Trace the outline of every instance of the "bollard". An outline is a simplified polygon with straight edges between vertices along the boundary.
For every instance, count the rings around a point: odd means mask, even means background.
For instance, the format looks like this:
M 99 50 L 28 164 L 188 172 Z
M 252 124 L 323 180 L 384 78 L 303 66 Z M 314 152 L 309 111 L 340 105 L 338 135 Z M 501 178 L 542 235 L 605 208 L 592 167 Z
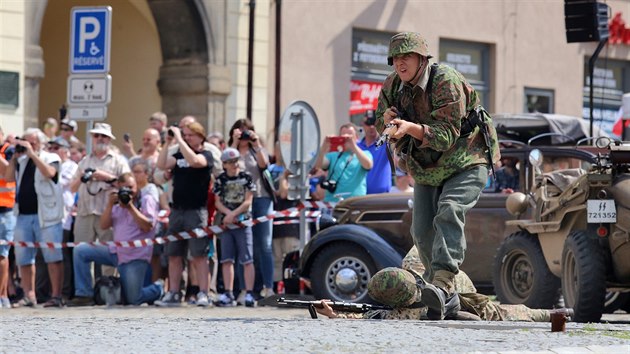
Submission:
M 550 314 L 551 318 L 551 332 L 564 332 L 566 331 L 566 327 L 567 317 L 565 313 L 559 312 L 553 312 Z

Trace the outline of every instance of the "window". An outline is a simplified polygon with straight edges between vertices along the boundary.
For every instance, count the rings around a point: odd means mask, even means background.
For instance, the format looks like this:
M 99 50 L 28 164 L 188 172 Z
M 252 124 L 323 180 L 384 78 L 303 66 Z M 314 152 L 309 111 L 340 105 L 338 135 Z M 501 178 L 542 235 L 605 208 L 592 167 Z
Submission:
M 14 109 L 18 107 L 19 89 L 19 72 L 14 72 L 0 71 L 0 108 L 5 108 Z
M 529 88 L 526 87 L 524 91 L 524 106 L 523 111 L 527 113 L 554 113 L 554 91 L 552 90 Z
M 488 111 L 492 111 L 489 105 L 490 90 L 489 75 L 489 45 L 479 43 L 440 39 L 439 62 L 450 66 L 454 68 L 464 75 L 464 76 L 477 92 L 480 97 L 481 103 Z

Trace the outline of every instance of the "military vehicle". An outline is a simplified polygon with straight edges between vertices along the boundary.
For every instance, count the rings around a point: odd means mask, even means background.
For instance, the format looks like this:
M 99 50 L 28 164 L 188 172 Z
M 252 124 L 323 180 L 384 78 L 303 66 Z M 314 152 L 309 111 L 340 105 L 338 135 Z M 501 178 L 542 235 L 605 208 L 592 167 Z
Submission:
M 594 151 L 595 161 L 557 161 L 552 165 L 540 150 L 535 149 L 530 152 L 529 161 L 533 167 L 531 188 L 525 193 L 519 192 L 511 194 L 506 201 L 507 210 L 518 219 L 505 222 L 507 226 L 519 229 L 502 241 L 495 258 L 493 282 L 497 298 L 502 303 L 524 304 L 534 308 L 553 308 L 562 294 L 565 306 L 575 309 L 574 321 L 583 322 L 598 322 L 605 311 L 607 301 L 613 298 L 625 300 L 630 289 L 630 142 L 613 141 L 607 138 L 600 138 L 595 142 L 600 151 Z

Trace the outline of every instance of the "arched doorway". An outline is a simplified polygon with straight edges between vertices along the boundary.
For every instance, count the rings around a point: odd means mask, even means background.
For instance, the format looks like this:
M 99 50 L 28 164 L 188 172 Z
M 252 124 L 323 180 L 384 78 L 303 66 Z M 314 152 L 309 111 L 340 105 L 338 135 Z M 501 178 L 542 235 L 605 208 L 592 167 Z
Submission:
M 39 125 L 48 116 L 57 117 L 59 107 L 65 102 L 68 72 L 69 18 L 71 8 L 75 6 L 111 6 L 113 11 L 112 22 L 112 48 L 111 55 L 112 99 L 108 109 L 107 122 L 112 125 L 116 137 L 129 131 L 137 144 L 151 112 L 163 110 L 172 122 L 188 114 L 194 115 L 211 130 L 221 126 L 224 119 L 224 102 L 229 90 L 211 90 L 213 77 L 219 77 L 223 82 L 225 68 L 210 64 L 213 57 L 208 45 L 209 25 L 204 3 L 198 0 L 148 0 L 144 2 L 123 0 L 104 2 L 96 0 L 56 0 L 48 6 L 46 1 L 30 2 L 26 7 L 27 16 L 34 24 L 27 34 L 27 62 L 38 64 L 26 69 L 26 82 L 25 104 L 34 107 L 25 119 L 25 126 Z M 80 136 L 85 134 L 85 123 L 80 123 Z M 210 110 L 217 119 L 209 120 Z

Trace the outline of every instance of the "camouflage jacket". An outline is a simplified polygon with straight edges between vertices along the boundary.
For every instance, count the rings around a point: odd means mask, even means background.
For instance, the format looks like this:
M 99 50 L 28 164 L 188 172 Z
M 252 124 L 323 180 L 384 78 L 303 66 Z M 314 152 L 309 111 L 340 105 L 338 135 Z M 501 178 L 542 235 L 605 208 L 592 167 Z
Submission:
M 395 106 L 401 114 L 402 118 L 424 126 L 425 135 L 422 142 L 408 135 L 397 141 L 395 148 L 407 170 L 414 178 L 415 182 L 423 185 L 440 186 L 452 175 L 477 165 L 488 163 L 482 135 L 477 127 L 467 136 L 460 135 L 463 120 L 472 109 L 479 105 L 478 94 L 459 72 L 447 65 L 439 64 L 431 81 L 431 98 L 429 103 L 428 84 L 424 90 L 419 83 L 413 87 L 404 83 L 395 72 L 389 75 L 383 85 L 379 98 L 376 114 L 377 119 L 376 126 L 380 134 L 384 128 L 383 114 L 388 107 Z M 493 149 L 493 162 L 499 161 L 499 149 L 496 143 Z M 429 66 L 419 81 L 426 83 L 430 70 Z

